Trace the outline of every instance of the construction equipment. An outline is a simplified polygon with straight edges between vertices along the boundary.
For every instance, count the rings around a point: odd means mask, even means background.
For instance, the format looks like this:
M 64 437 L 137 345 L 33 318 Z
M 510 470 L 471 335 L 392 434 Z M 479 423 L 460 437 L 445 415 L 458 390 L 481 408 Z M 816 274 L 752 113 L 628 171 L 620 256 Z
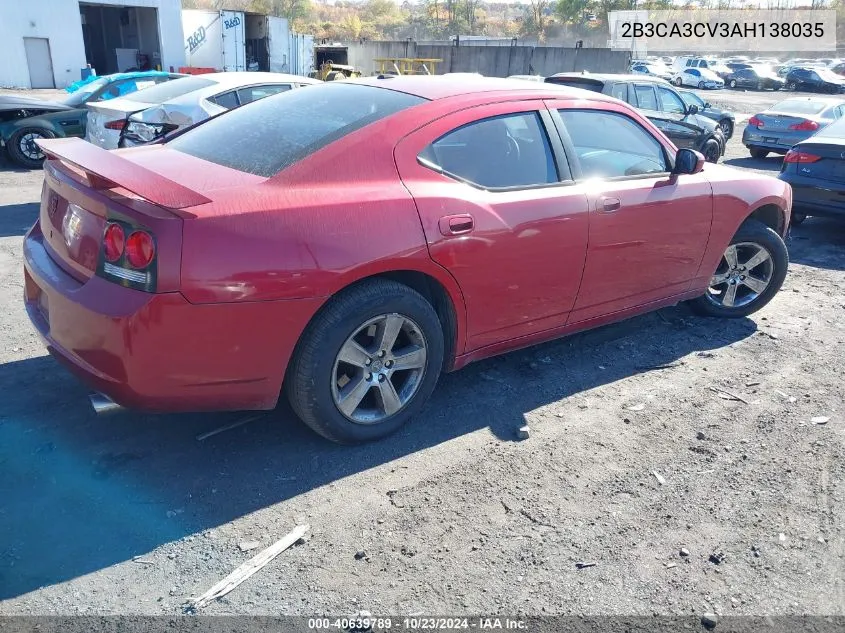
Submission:
M 349 78 L 359 77 L 362 76 L 360 71 L 357 71 L 354 66 L 343 64 L 336 64 L 331 61 L 326 61 L 321 64 L 318 71 L 313 71 L 309 76 L 326 81 L 343 80 Z
M 373 61 L 380 67 L 376 74 L 387 75 L 387 74 L 398 75 L 432 75 L 436 74 L 437 64 L 443 61 L 442 59 L 416 58 L 375 58 Z

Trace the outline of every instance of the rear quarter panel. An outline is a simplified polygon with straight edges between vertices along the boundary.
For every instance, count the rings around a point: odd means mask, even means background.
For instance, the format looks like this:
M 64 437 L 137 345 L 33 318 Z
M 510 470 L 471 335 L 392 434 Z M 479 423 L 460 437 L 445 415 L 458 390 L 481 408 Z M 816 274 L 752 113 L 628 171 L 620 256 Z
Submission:
M 781 217 L 778 232 L 784 238 L 788 229 L 792 203 L 792 191 L 789 185 L 773 177 L 750 173 L 722 165 L 706 164 L 704 173 L 712 184 L 714 199 L 714 219 L 706 251 L 692 288 L 698 287 L 703 290 L 708 286 L 710 279 L 731 239 L 743 222 L 757 210 L 769 206 L 778 208 Z

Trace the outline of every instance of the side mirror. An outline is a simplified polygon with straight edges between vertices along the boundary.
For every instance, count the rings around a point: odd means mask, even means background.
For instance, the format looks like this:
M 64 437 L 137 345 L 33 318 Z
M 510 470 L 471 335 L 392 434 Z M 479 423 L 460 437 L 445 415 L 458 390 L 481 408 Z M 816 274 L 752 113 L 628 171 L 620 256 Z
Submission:
M 698 113 L 698 106 L 694 104 L 690 104 L 687 109 L 687 114 L 693 115 Z
M 683 148 L 676 153 L 675 167 L 672 174 L 695 174 L 702 171 L 705 161 L 704 157 L 700 152 L 689 149 Z

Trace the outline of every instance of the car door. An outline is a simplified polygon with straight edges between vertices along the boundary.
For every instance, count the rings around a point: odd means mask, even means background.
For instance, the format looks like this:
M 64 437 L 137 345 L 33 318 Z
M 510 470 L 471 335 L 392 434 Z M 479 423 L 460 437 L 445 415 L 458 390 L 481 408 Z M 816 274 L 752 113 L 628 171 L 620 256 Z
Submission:
M 588 202 L 584 185 L 574 183 L 563 154 L 561 141 L 541 100 L 492 104 L 453 112 L 424 126 L 404 138 L 396 147 L 395 156 L 401 178 L 415 199 L 432 259 L 453 274 L 464 296 L 467 313 L 467 351 L 563 325 L 575 302 L 586 253 L 588 222 Z
M 573 178 L 586 186 L 590 202 L 589 244 L 582 283 L 568 323 L 581 322 L 681 294 L 688 290 L 705 252 L 713 216 L 712 188 L 704 175 L 671 175 L 670 149 L 646 126 L 622 108 L 575 108 L 563 103 L 550 103 L 572 166 Z
M 659 124 L 652 120 L 673 142 L 676 146 L 697 149 L 698 145 L 697 141 L 701 132 L 691 116 L 687 115 L 687 109 L 681 98 L 674 91 L 667 87 L 659 85 L 655 87 L 658 101 L 660 122 Z
M 747 88 L 751 87 L 752 79 L 754 75 L 753 70 L 749 69 L 741 69 L 736 72 L 737 83 L 740 87 Z M 756 87 L 756 80 L 755 85 Z

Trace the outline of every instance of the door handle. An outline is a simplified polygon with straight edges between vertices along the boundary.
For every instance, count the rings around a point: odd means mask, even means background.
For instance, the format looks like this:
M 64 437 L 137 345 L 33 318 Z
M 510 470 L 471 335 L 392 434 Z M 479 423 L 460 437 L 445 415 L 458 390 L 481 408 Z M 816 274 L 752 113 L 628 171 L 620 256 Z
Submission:
M 468 214 L 462 214 L 458 215 L 446 216 L 439 219 L 439 228 L 442 235 L 446 236 L 463 234 L 468 233 L 474 229 L 474 220 L 472 216 Z
M 601 197 L 599 201 L 599 210 L 608 213 L 613 212 L 617 210 L 621 207 L 621 203 L 619 199 L 612 197 Z

